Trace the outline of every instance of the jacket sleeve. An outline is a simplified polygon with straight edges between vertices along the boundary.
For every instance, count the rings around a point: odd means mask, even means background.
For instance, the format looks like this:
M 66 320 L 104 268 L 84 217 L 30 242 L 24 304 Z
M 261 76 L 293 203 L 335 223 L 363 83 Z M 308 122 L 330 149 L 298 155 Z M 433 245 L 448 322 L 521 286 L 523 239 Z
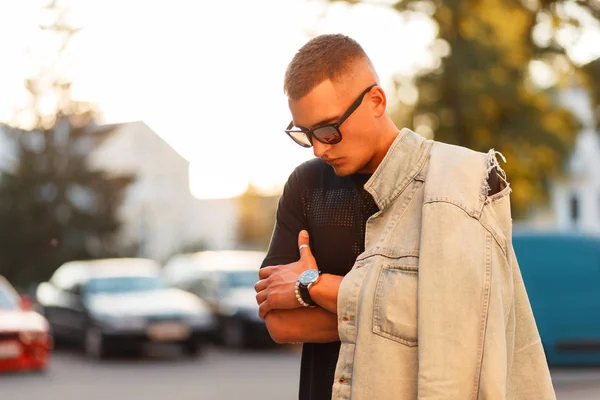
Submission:
M 418 291 L 418 353 L 419 357 L 418 400 L 502 400 L 555 399 L 554 389 L 533 315 L 510 240 L 496 224 L 497 229 L 487 228 L 477 219 L 471 217 L 457 205 L 443 202 L 427 203 L 423 208 Z
M 544 350 L 537 327 L 517 260 L 514 251 L 511 246 L 510 257 L 512 261 L 512 269 L 515 297 L 513 312 L 516 323 L 514 349 L 510 362 L 511 367 L 508 372 L 507 399 L 532 399 L 556 400 L 556 397 Z
M 501 280 L 494 281 L 492 274 L 492 236 L 477 219 L 469 217 L 460 207 L 449 203 L 435 202 L 424 205 L 420 252 L 418 294 L 418 352 L 419 360 L 418 383 L 418 400 L 457 400 L 478 399 L 485 340 L 486 335 L 504 336 L 504 329 L 498 324 L 498 332 L 486 332 L 491 291 L 503 290 Z M 489 399 L 501 399 L 502 388 L 498 388 L 498 396 L 485 397 Z

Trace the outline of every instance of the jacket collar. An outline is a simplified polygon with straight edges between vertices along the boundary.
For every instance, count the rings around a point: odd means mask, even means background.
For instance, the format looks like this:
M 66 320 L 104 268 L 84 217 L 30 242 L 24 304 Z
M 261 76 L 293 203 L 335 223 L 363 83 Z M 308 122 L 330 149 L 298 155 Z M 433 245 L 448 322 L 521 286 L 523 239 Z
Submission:
M 415 179 L 424 180 L 424 176 L 419 175 L 428 157 L 433 141 L 427 140 L 411 130 L 404 128 L 398 134 L 381 163 L 367 182 L 363 188 L 370 193 L 381 211 L 392 203 L 406 188 L 411 181 Z

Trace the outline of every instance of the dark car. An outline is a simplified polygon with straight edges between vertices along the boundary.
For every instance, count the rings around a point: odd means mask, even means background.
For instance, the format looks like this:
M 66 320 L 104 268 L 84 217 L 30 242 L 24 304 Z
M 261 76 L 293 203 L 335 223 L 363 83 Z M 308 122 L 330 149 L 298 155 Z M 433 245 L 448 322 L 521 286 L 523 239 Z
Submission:
M 195 294 L 205 300 L 209 305 L 218 323 L 217 336 L 225 345 L 233 347 L 264 346 L 273 344 L 268 332 L 264 321 L 259 318 L 255 296 L 254 285 L 258 279 L 258 270 L 265 256 L 265 252 L 232 250 L 230 251 L 207 251 L 177 256 L 164 266 L 164 272 L 166 281 L 175 286 Z
M 573 232 L 536 232 L 516 230 L 513 236 L 514 248 L 549 364 L 554 365 L 600 365 L 600 236 L 596 236 Z
M 124 351 L 138 350 L 145 343 L 166 342 L 179 343 L 187 354 L 196 356 L 214 328 L 214 320 L 205 302 L 196 296 L 182 290 L 167 287 L 161 278 L 159 265 L 153 261 L 144 259 L 120 258 L 100 260 L 68 262 L 57 269 L 49 281 L 39 285 L 36 291 L 36 298 L 50 324 L 54 337 L 58 341 L 74 341 L 82 344 L 86 354 L 95 358 Z

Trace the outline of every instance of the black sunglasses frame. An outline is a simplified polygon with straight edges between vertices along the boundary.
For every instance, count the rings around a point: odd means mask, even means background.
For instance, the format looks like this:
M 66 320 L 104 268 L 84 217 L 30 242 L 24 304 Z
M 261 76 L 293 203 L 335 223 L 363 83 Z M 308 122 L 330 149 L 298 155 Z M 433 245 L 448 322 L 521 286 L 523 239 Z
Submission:
M 301 128 L 295 129 L 291 129 L 295 126 L 292 120 L 285 131 L 286 133 L 294 142 L 303 147 L 308 148 L 312 147 L 313 143 L 313 138 L 322 143 L 327 144 L 338 144 L 342 139 L 342 135 L 339 128 L 343 123 L 361 104 L 365 96 L 373 87 L 377 86 L 377 82 L 365 89 L 349 107 L 336 123 L 328 124 L 312 129 L 305 129 Z M 336 133 L 334 138 L 328 141 L 321 138 L 314 132 L 323 129 L 329 129 L 331 128 L 335 129 Z M 294 138 L 292 133 L 304 133 L 310 143 L 310 144 L 303 143 Z M 326 136 L 332 136 L 331 134 Z

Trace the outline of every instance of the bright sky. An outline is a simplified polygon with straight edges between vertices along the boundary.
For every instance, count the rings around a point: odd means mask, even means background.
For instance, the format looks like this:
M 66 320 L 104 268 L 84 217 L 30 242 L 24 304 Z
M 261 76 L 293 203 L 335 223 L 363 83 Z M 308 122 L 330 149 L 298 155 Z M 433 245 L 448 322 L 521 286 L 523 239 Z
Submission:
M 72 16 L 84 28 L 73 42 L 69 73 L 75 97 L 94 102 L 101 108 L 107 122 L 143 120 L 191 163 L 190 187 L 196 196 L 206 198 L 230 197 L 241 193 L 250 182 L 266 190 L 279 187 L 297 164 L 312 157 L 312 151 L 295 145 L 283 132 L 291 117 L 281 88 L 285 69 L 297 49 L 313 34 L 336 32 L 348 34 L 359 41 L 373 60 L 388 96 L 394 97 L 392 79 L 394 73 L 407 74 L 432 61 L 426 50 L 435 37 L 435 27 L 424 17 L 403 21 L 399 15 L 383 6 L 387 0 L 379 0 L 377 5 L 348 6 L 343 2 L 326 7 L 322 0 L 215 0 L 199 1 L 177 0 L 80 0 L 69 2 Z M 0 53 L 5 61 L 0 64 L 0 121 L 10 118 L 16 105 L 23 101 L 23 78 L 32 72 L 31 59 L 26 52 L 28 46 L 36 50 L 41 0 L 16 1 L 0 0 L 0 37 L 11 39 L 0 41 Z

